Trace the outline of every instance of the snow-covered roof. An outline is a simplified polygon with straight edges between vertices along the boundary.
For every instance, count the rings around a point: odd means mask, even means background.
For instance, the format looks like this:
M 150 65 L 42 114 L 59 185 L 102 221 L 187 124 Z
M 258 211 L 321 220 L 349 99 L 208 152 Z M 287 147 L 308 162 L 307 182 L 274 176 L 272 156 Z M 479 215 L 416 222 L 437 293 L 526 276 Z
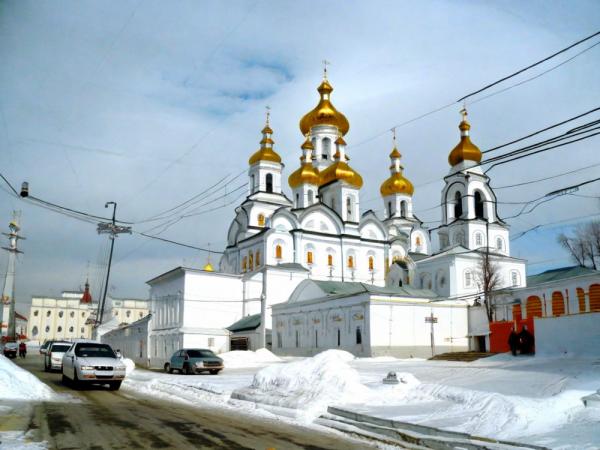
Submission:
M 567 279 L 582 276 L 595 275 L 600 277 L 600 271 L 595 270 L 585 267 L 575 266 L 561 268 L 548 270 L 539 274 L 533 275 L 527 277 L 527 287 L 531 287 L 545 283 Z
M 231 325 L 226 328 L 228 330 L 232 332 L 237 332 L 257 329 L 260 325 L 261 321 L 261 314 L 252 314 L 254 315 L 249 315 L 243 318 Z

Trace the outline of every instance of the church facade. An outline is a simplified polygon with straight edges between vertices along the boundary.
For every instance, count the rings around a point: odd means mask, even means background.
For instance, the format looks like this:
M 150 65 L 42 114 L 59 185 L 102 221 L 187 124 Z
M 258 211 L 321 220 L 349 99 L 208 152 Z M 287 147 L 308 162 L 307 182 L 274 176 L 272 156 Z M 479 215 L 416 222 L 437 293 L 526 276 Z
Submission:
M 287 179 L 292 197 L 284 193 L 283 162 L 275 147 L 268 114 L 259 149 L 249 157 L 248 196 L 235 210 L 235 216 L 228 230 L 226 247 L 216 270 L 210 263 L 203 270 L 179 268 L 149 280 L 153 317 L 149 324 L 150 354 L 157 360 L 170 357 L 170 351 L 193 342 L 216 351 L 227 350 L 227 327 L 249 315 L 260 314 L 259 341 L 249 347 L 284 348 L 283 336 L 292 336 L 293 319 L 283 319 L 293 310 L 310 316 L 314 310 L 324 310 L 326 293 L 301 303 L 296 288 L 305 280 L 378 288 L 376 295 L 399 296 L 400 303 L 419 310 L 419 321 L 438 307 L 452 306 L 455 324 L 461 323 L 461 329 L 449 327 L 444 339 L 466 339 L 459 345 L 469 347 L 468 313 L 466 306 L 475 302 L 481 289 L 480 270 L 482 255 L 491 258 L 501 274 L 499 287 L 520 287 L 525 285 L 525 261 L 510 256 L 508 226 L 498 217 L 495 195 L 480 164 L 482 153 L 470 140 L 466 110 L 460 125 L 460 142 L 449 154 L 450 170 L 441 194 L 442 226 L 430 231 L 413 213 L 414 186 L 405 175 L 395 140 L 390 155 L 389 176 L 381 183 L 382 214 L 360 209 L 361 176 L 350 164 L 345 137 L 350 127 L 349 120 L 331 103 L 333 88 L 326 76 L 318 87 L 318 105 L 300 120 L 303 142 L 300 148 L 300 164 Z M 370 342 L 370 327 L 363 327 L 360 342 Z M 404 337 L 398 334 L 391 346 L 400 346 Z M 369 348 L 359 353 L 371 354 Z M 401 309 L 397 317 L 404 317 Z

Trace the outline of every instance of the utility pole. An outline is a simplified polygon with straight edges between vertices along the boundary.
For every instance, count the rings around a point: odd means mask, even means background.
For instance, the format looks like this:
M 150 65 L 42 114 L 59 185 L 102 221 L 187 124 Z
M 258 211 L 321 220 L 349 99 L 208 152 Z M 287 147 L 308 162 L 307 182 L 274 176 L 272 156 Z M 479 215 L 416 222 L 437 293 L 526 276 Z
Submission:
M 109 234 L 109 239 L 111 240 L 109 258 L 106 276 L 103 293 L 101 300 L 99 303 L 96 318 L 96 327 L 102 323 L 107 292 L 109 283 L 112 259 L 114 247 L 114 241 L 118 234 L 126 233 L 131 234 L 131 227 L 120 226 L 116 225 L 116 213 L 117 203 L 110 201 L 105 204 L 105 208 L 108 208 L 109 204 L 113 206 L 113 210 L 112 219 L 110 223 L 103 222 L 99 223 L 97 228 L 98 234 Z
M 13 219 L 9 225 L 10 233 L 1 233 L 9 238 L 9 247 L 1 247 L 8 252 L 9 256 L 5 281 L 0 304 L 0 339 L 3 333 L 4 310 L 8 305 L 7 330 L 6 339 L 9 341 L 16 341 L 15 312 L 15 277 L 16 255 L 23 252 L 18 249 L 18 239 L 26 239 L 18 235 L 20 228 L 19 221 L 21 212 L 13 211 Z

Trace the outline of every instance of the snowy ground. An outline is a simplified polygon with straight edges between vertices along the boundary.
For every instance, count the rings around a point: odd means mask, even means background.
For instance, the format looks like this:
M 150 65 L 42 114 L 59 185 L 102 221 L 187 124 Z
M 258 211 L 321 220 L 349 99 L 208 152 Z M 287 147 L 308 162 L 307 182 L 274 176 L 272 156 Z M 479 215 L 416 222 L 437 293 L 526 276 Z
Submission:
M 225 355 L 226 369 L 217 376 L 205 375 L 188 376 L 136 370 L 128 376 L 122 388 L 142 393 L 193 403 L 209 403 L 266 415 L 281 414 L 309 423 L 332 405 L 371 415 L 470 433 L 476 435 L 533 443 L 561 449 L 600 449 L 600 409 L 584 408 L 580 398 L 600 389 L 600 358 L 593 359 L 522 357 L 500 355 L 470 363 L 382 358 L 353 359 L 347 352 L 329 351 L 312 358 L 287 358 L 280 362 L 266 354 L 232 352 Z M 395 371 L 403 382 L 397 385 L 383 385 L 381 381 L 389 371 Z M 257 404 L 230 399 L 233 391 L 235 396 L 251 400 Z

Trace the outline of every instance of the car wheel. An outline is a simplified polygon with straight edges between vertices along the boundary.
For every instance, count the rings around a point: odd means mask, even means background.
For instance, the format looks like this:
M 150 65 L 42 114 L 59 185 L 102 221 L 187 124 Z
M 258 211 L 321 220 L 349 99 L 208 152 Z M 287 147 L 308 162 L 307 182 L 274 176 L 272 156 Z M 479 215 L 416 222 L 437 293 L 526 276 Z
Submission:
M 62 384 L 64 385 L 68 385 L 70 381 L 68 377 L 63 373 L 62 376 Z
M 183 369 L 183 372 L 187 375 L 192 375 L 194 373 L 192 369 L 189 364 L 186 364 Z
M 76 368 L 73 369 L 74 371 L 72 383 L 74 388 L 76 389 L 80 387 L 80 382 L 78 378 Z
M 45 372 L 49 372 L 50 370 L 50 369 L 47 364 L 46 362 L 44 365 L 44 370 Z
M 114 381 L 109 383 L 109 389 L 112 390 L 119 390 L 119 389 L 121 385 L 122 381 Z
M 219 370 L 211 370 L 209 371 L 211 375 L 216 375 L 220 372 L 220 368 Z
M 173 369 L 171 367 L 170 363 L 165 363 L 164 367 L 164 371 L 171 374 L 173 373 Z

